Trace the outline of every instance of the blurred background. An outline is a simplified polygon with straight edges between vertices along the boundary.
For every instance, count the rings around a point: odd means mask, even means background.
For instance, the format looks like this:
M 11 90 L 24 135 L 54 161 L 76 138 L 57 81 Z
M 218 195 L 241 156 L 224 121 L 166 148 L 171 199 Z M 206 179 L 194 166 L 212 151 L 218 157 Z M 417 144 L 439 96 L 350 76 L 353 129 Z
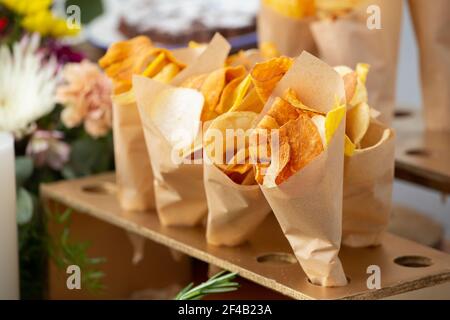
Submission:
M 23 115 L 13 110 L 11 119 L 29 114 L 32 107 L 43 108 L 45 112 L 29 117 L 29 121 L 10 128 L 14 121 L 4 121 L 0 116 L 0 130 L 14 132 L 14 146 L 17 183 L 21 293 L 22 298 L 42 298 L 48 284 L 44 281 L 50 272 L 53 297 L 67 294 L 64 283 L 51 277 L 65 277 L 63 266 L 73 263 L 83 266 L 89 276 L 88 283 L 94 291 L 101 288 L 103 278 L 107 275 L 114 291 L 128 294 L 131 289 L 119 281 L 111 281 L 122 277 L 125 270 L 136 270 L 130 261 L 133 256 L 129 235 L 117 228 L 84 216 L 71 221 L 71 212 L 61 212 L 55 221 L 45 221 L 44 210 L 39 202 L 39 183 L 82 177 L 114 170 L 111 113 L 111 84 L 97 65 L 97 61 L 113 42 L 144 34 L 160 45 L 169 48 L 187 45 L 190 41 L 207 42 L 216 31 L 221 32 L 232 43 L 233 51 L 258 47 L 257 17 L 261 0 L 163 0 L 53 0 L 34 0 L 33 4 L 43 10 L 37 14 L 30 14 L 31 2 L 20 0 L 0 0 L 0 44 L 9 49 L 23 52 L 23 56 L 48 69 L 46 80 L 34 70 L 28 70 L 13 77 L 0 69 L 0 103 L 10 100 L 11 109 L 16 106 L 21 95 L 11 94 L 7 86 L 13 80 L 26 87 L 30 99 L 23 104 L 30 109 L 22 108 Z M 393 215 L 391 231 L 431 246 L 450 250 L 446 239 L 450 239 L 450 196 L 435 189 L 395 179 L 393 196 L 394 212 L 408 215 Z M 404 114 L 422 112 L 422 91 L 419 70 L 419 53 L 408 1 L 403 1 L 402 18 L 399 45 L 395 99 L 397 112 Z M 152 265 L 151 254 L 159 254 L 181 284 L 189 280 L 189 262 L 182 259 L 174 264 L 171 251 L 151 243 L 146 246 L 147 256 L 139 267 L 143 274 Z M 144 280 L 150 283 L 163 284 L 171 279 L 170 273 L 157 269 Z M 70 14 L 77 14 L 78 7 L 82 27 L 79 33 L 68 29 L 64 17 Z M 39 81 L 46 83 L 48 92 L 56 91 L 56 98 L 30 88 L 39 87 Z M 41 34 L 40 39 L 26 37 L 24 42 L 21 36 L 20 28 Z M 106 273 L 97 268 L 103 263 L 102 254 L 109 256 Z M 141 278 L 137 276 L 128 279 L 135 287 L 141 286 Z M 110 238 L 121 244 L 120 251 L 110 247 Z M 9 61 L 6 49 L 0 52 L 0 62 Z M 95 248 L 91 250 L 90 244 L 84 241 L 85 237 L 95 239 Z M 53 265 L 47 270 L 47 254 L 52 258 Z M 64 81 L 53 76 L 60 70 Z M 32 105 L 31 99 L 36 104 L 48 100 L 47 105 Z M 208 267 L 202 264 L 202 280 Z M 171 296 L 178 288 L 168 288 Z M 48 236 L 44 221 L 50 224 Z M 104 239 L 96 238 L 104 232 Z M 373 68 L 368 78 L 377 71 Z M 22 79 L 31 79 L 28 84 Z M 274 1 L 263 0 L 266 4 Z M 73 238 L 79 241 L 68 241 Z

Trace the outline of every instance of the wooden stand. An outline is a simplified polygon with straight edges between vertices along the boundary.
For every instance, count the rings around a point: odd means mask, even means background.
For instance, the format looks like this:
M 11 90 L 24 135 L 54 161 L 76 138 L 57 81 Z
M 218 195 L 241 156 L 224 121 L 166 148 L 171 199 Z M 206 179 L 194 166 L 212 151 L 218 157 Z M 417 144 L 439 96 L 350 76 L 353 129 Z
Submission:
M 240 276 L 285 295 L 297 299 L 375 299 L 388 297 L 404 292 L 432 286 L 450 281 L 450 256 L 446 254 L 398 237 L 387 234 L 384 243 L 381 247 L 360 249 L 342 248 L 340 256 L 350 282 L 347 286 L 338 288 L 323 288 L 310 283 L 297 262 L 290 247 L 273 215 L 268 218 L 247 244 L 233 248 L 217 247 L 206 244 L 204 227 L 188 228 L 169 228 L 161 226 L 155 212 L 134 213 L 122 211 L 119 207 L 114 194 L 114 174 L 106 174 L 97 176 L 45 185 L 41 189 L 42 196 L 49 201 L 58 203 L 94 217 L 126 230 L 143 236 L 156 242 L 227 270 L 238 272 Z M 366 269 L 371 265 L 379 266 L 381 271 L 381 289 L 368 289 L 366 284 L 369 276 Z
M 425 186 L 442 192 L 445 194 L 450 194 L 450 132 L 431 132 L 425 130 L 419 113 L 410 111 L 397 111 L 394 123 L 394 127 L 397 133 L 396 148 L 396 168 L 395 177 L 411 182 Z

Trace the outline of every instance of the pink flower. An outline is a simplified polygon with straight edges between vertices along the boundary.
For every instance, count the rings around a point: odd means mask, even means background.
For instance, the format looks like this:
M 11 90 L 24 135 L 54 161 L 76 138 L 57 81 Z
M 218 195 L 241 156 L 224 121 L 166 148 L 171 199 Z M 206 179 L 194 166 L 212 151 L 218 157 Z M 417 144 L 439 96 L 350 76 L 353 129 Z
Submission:
M 65 126 L 69 128 L 75 127 L 84 123 L 84 127 L 88 134 L 95 138 L 106 135 L 110 130 L 112 123 L 112 104 L 111 100 L 112 86 L 110 81 L 97 65 L 87 60 L 84 60 L 80 63 L 69 63 L 64 66 L 63 71 L 63 75 L 64 83 L 58 87 L 56 95 L 57 101 L 65 106 L 61 115 L 61 119 Z
M 64 135 L 58 131 L 54 131 L 36 130 L 27 145 L 26 154 L 32 158 L 36 167 L 42 167 L 46 165 L 55 170 L 61 170 L 65 164 L 69 161 L 70 153 L 70 146 L 62 140 Z

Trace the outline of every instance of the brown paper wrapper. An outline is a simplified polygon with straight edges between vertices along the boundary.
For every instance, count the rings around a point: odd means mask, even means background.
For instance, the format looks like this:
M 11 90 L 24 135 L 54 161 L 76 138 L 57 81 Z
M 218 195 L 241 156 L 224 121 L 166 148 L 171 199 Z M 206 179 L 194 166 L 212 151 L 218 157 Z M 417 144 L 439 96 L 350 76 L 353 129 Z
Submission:
M 133 76 L 133 87 L 145 134 L 145 139 L 154 175 L 154 183 L 156 203 L 156 207 L 161 224 L 165 226 L 193 226 L 201 223 L 207 212 L 207 206 L 203 180 L 203 164 L 174 163 L 172 156 L 172 147 L 147 115 L 146 110 L 152 107 L 154 100 L 158 93 L 171 87 L 170 86 L 141 76 Z M 199 56 L 197 60 L 187 67 L 173 79 L 172 84 L 176 85 L 182 82 L 188 77 L 214 71 L 223 66 L 231 46 L 222 36 L 216 35 L 203 53 Z
M 116 183 L 118 187 L 118 198 L 121 208 L 128 211 L 143 211 L 150 210 L 155 208 L 155 200 L 153 182 L 153 174 L 148 154 L 141 122 L 138 109 L 133 91 L 129 91 L 112 97 L 113 107 L 113 129 L 116 175 Z M 188 65 L 192 64 L 202 52 L 202 48 L 180 48 L 173 51 L 174 56 L 179 60 Z
M 347 246 L 354 247 L 364 247 L 380 245 L 384 233 L 387 228 L 392 207 L 392 192 L 394 176 L 394 161 L 395 135 L 392 130 L 377 122 L 372 122 L 362 142 L 363 149 L 355 151 L 354 155 L 350 157 L 345 157 L 344 168 L 344 189 L 343 212 L 343 234 L 342 243 Z M 388 140 L 381 141 L 383 134 L 385 130 L 390 130 Z
M 239 245 L 245 242 L 256 228 L 262 223 L 271 210 L 258 185 L 239 185 L 235 183 L 215 165 L 204 163 L 204 181 L 208 207 L 208 214 L 206 232 L 207 242 L 212 245 L 235 246 Z
M 312 32 L 317 45 L 320 57 L 331 65 L 345 65 L 353 67 L 360 62 L 371 64 L 371 69 L 367 81 L 367 86 L 369 94 L 369 105 L 382 112 L 378 119 L 389 126 L 392 121 L 395 104 L 397 63 L 402 12 L 402 1 L 382 0 L 371 0 L 351 13 L 332 21 L 326 20 L 313 22 L 311 26 Z M 378 5 L 381 10 L 381 29 L 368 30 L 367 20 L 369 16 L 366 11 L 369 5 Z
M 300 264 L 311 282 L 323 286 L 342 286 L 348 284 L 338 254 L 340 249 L 342 229 L 343 164 L 344 160 L 344 142 L 345 118 L 340 124 L 332 139 L 324 152 L 305 167 L 280 185 L 273 187 L 260 186 Z M 275 91 L 275 95 L 292 87 L 297 93 L 301 101 L 312 108 L 325 112 L 330 111 L 334 105 L 335 98 L 344 99 L 345 94 L 342 80 L 339 76 L 331 67 L 304 51 L 300 56 L 286 75 L 279 83 Z M 269 104 L 275 96 L 271 96 Z
M 258 39 L 259 43 L 268 42 L 273 43 L 281 54 L 292 57 L 297 57 L 303 50 L 313 53 L 317 52 L 310 28 L 310 25 L 313 20 L 312 18 L 294 19 L 280 14 L 273 10 L 269 7 L 262 3 L 261 2 L 257 22 Z
M 422 95 L 424 115 L 426 128 L 431 130 L 450 131 L 450 92 L 449 88 L 450 78 L 450 38 L 448 35 L 450 28 L 450 1 L 446 0 L 435 0 L 431 1 L 415 0 L 410 0 L 409 3 L 420 51 L 420 62 Z
M 112 97 L 113 105 L 113 126 L 114 148 L 116 172 L 117 195 L 121 208 L 128 211 L 143 211 L 153 209 L 155 205 L 153 186 L 153 175 L 147 151 L 142 127 L 137 106 L 132 92 L 127 92 Z

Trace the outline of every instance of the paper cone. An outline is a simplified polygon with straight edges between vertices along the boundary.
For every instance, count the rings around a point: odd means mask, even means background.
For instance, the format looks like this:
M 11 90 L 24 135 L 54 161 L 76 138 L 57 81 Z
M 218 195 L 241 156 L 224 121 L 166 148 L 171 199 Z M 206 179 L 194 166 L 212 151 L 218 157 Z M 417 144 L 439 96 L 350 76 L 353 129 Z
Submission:
M 127 92 L 112 97 L 113 105 L 113 127 L 114 147 L 116 174 L 116 182 L 118 189 L 118 199 L 122 209 L 130 211 L 143 211 L 153 209 L 155 205 L 153 186 L 153 175 L 147 151 L 142 127 L 137 106 L 132 92 Z
M 394 161 L 395 135 L 392 130 L 377 122 L 372 122 L 366 135 L 362 142 L 363 149 L 356 150 L 353 156 L 345 157 L 344 168 L 343 230 L 342 244 L 352 247 L 363 247 L 379 245 L 388 224 L 392 206 L 392 191 L 394 175 Z M 383 134 L 387 134 L 386 139 L 382 140 Z
M 141 122 L 133 91 L 128 92 L 118 95 L 112 97 L 113 107 L 113 127 L 114 147 L 116 174 L 116 183 L 118 187 L 118 199 L 122 209 L 130 211 L 143 211 L 150 210 L 155 208 L 155 201 L 153 183 L 153 174 L 148 154 Z M 173 55 L 180 61 L 188 65 L 194 62 L 203 51 L 201 48 L 180 48 L 173 51 Z
M 410 0 L 409 3 L 420 51 L 420 63 L 423 107 L 426 128 L 431 130 L 450 131 L 450 92 L 449 88 L 450 78 L 450 38 L 447 36 L 450 28 L 450 1 L 446 0 L 423 1 L 421 0 Z
M 154 104 L 159 93 L 173 87 L 141 76 L 133 76 L 133 86 L 145 134 L 145 139 L 154 175 L 154 183 L 157 211 L 161 224 L 165 226 L 193 226 L 199 224 L 207 213 L 207 206 L 203 180 L 203 164 L 179 163 L 175 162 L 172 155 L 173 147 L 164 136 L 152 119 L 148 115 L 148 111 L 155 107 Z M 191 76 L 213 71 L 223 66 L 229 51 L 230 46 L 222 36 L 216 35 L 208 46 L 195 62 L 187 67 L 173 79 L 172 84 L 176 85 L 182 82 L 187 78 Z
M 208 206 L 208 214 L 206 232 L 207 242 L 213 245 L 236 246 L 245 242 L 252 233 L 262 222 L 271 210 L 258 185 L 239 185 L 232 181 L 229 177 L 213 164 L 204 163 L 204 178 L 205 188 Z
M 167 226 L 193 226 L 200 223 L 207 210 L 203 184 L 203 169 L 201 164 L 179 164 L 174 162 L 172 156 L 173 147 L 165 138 L 147 115 L 147 110 L 151 109 L 155 98 L 162 91 L 171 86 L 140 76 L 134 76 L 133 81 L 133 89 L 135 93 L 142 121 L 145 137 L 154 175 L 154 184 L 157 214 L 162 225 Z
M 313 19 L 311 18 L 296 19 L 282 15 L 276 12 L 262 3 L 261 2 L 257 21 L 258 43 L 268 42 L 273 43 L 278 51 L 283 55 L 292 57 L 296 57 L 304 50 L 314 53 L 316 52 L 315 44 L 311 33 L 310 26 Z
M 360 62 L 371 64 L 371 69 L 367 84 L 370 105 L 382 113 L 378 119 L 389 126 L 392 121 L 395 104 L 397 62 L 402 12 L 402 1 L 394 0 L 373 0 L 362 5 L 353 12 L 334 21 L 325 20 L 313 22 L 311 26 L 312 32 L 317 45 L 320 57 L 330 65 L 345 65 L 353 67 Z M 381 29 L 370 30 L 367 25 L 368 14 L 366 10 L 369 5 L 377 5 L 380 9 Z
M 345 119 L 343 119 L 326 149 L 315 159 L 290 178 L 279 185 L 272 187 L 260 186 L 294 252 L 304 271 L 312 283 L 324 286 L 341 286 L 346 285 L 347 281 L 338 255 L 341 241 L 342 225 L 343 168 L 344 156 L 344 141 Z M 276 87 L 274 95 L 270 98 L 268 104 L 288 88 L 294 89 L 304 104 L 319 111 L 327 112 L 331 110 L 334 105 L 335 98 L 344 99 L 345 94 L 343 82 L 339 75 L 328 65 L 304 51 L 285 76 Z

